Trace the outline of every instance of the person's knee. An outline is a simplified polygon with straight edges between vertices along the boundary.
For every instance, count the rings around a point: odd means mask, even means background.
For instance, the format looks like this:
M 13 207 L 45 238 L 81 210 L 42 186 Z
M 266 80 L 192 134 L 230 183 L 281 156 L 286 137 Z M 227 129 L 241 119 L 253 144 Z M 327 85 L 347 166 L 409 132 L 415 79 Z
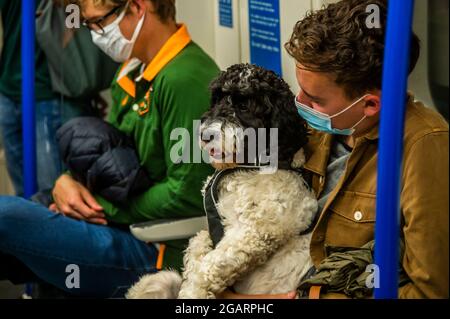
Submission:
M 29 202 L 24 199 L 19 197 L 9 196 L 0 196 L 0 242 L 4 242 L 7 238 L 9 233 L 13 232 L 17 224 L 21 223 L 26 221 L 26 217 L 22 213 L 27 211 L 26 206 Z
M 16 208 L 19 204 L 26 200 L 23 200 L 25 199 L 15 196 L 8 196 L 0 195 L 0 212 L 2 215 L 7 214 L 10 210 Z M 1 214 L 0 217 L 1 219 Z

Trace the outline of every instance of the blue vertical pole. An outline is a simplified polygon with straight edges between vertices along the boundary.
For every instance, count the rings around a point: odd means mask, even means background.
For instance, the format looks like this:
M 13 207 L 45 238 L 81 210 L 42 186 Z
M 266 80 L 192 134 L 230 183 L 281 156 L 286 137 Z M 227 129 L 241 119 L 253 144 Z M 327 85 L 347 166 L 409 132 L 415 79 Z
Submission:
M 379 287 L 375 289 L 375 299 L 394 299 L 398 297 L 399 238 L 400 231 L 399 227 L 400 213 L 400 181 L 402 169 L 404 122 L 407 93 L 407 82 L 409 67 L 409 57 L 414 6 L 414 0 L 390 0 L 388 6 L 387 29 L 385 48 L 382 93 L 379 150 L 377 188 L 375 243 L 375 262 L 379 269 Z
M 35 0 L 22 0 L 22 22 L 21 45 L 22 79 L 22 119 L 23 149 L 23 160 L 24 194 L 25 198 L 29 198 L 37 191 L 36 180 L 36 141 L 35 118 L 35 10 Z M 27 284 L 25 290 L 26 295 L 31 296 L 32 292 L 32 284 Z
M 36 182 L 36 142 L 35 119 L 35 28 L 35 0 L 22 0 L 22 22 L 21 45 L 22 73 L 22 122 L 23 144 L 23 165 L 24 187 L 24 194 L 25 198 L 29 198 L 37 191 Z

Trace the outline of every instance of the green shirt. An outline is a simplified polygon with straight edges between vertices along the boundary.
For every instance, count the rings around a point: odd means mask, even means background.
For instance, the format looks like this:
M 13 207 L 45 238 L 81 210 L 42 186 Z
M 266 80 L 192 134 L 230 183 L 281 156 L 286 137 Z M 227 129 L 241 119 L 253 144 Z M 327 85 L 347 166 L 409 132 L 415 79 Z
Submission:
M 142 72 L 138 66 L 126 76 L 117 80 L 126 65 L 119 71 L 112 87 L 113 105 L 108 121 L 133 138 L 142 164 L 150 175 L 155 184 L 145 192 L 130 198 L 124 206 L 115 205 L 98 196 L 96 197 L 110 221 L 123 224 L 132 224 L 156 219 L 183 218 L 204 215 L 201 192 L 201 188 L 207 176 L 213 173 L 212 167 L 204 163 L 175 163 L 171 160 L 170 152 L 181 139 L 171 140 L 171 133 L 178 128 L 187 128 L 191 137 L 185 141 L 190 144 L 191 158 L 194 146 L 198 148 L 196 136 L 193 132 L 193 121 L 198 120 L 209 108 L 210 101 L 209 84 L 218 75 L 219 69 L 211 58 L 189 38 L 189 43 L 180 51 L 172 49 L 170 43 L 166 47 L 145 70 L 143 79 L 139 81 L 133 80 Z M 164 265 L 179 269 L 182 265 L 182 252 L 188 241 L 174 241 L 166 244 Z M 169 42 L 175 45 L 182 29 Z M 159 71 L 156 66 L 162 62 L 166 65 Z M 170 59 L 170 54 L 175 56 Z
M 3 24 L 3 31 L 4 39 L 2 53 L 0 59 L 0 93 L 16 102 L 20 102 L 22 97 L 21 82 L 21 9 L 21 1 L 17 0 L 0 0 L 0 8 Z M 36 65 L 35 77 L 35 91 L 37 101 L 52 99 L 56 96 L 52 89 L 50 76 L 45 56 L 43 52 L 36 43 L 35 61 Z M 38 6 L 41 0 L 37 0 L 36 5 Z

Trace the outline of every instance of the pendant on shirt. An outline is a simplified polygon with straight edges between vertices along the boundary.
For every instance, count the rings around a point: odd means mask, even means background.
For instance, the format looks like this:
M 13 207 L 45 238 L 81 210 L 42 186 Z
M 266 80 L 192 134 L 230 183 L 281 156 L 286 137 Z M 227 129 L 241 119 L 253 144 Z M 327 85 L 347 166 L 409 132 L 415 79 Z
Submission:
M 138 105 L 138 113 L 141 117 L 148 113 L 149 111 L 150 106 L 151 102 L 151 92 L 153 91 L 153 87 L 150 87 L 149 91 L 146 94 L 143 101 Z

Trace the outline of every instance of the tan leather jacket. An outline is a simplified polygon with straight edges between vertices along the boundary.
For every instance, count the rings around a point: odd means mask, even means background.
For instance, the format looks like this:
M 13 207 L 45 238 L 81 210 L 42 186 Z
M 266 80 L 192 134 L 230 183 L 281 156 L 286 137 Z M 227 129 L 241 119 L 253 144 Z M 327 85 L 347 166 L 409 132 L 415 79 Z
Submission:
M 449 143 L 448 123 L 436 112 L 423 106 L 410 95 L 408 101 L 405 123 L 403 173 L 401 184 L 401 235 L 405 243 L 405 252 L 402 263 L 405 270 L 412 282 L 399 289 L 399 298 L 448 298 L 449 294 Z M 360 247 L 374 239 L 376 192 L 378 127 L 374 127 L 369 133 L 357 139 L 344 173 L 324 207 L 313 233 L 311 245 L 311 255 L 316 267 L 326 255 L 327 246 Z M 307 161 L 305 165 L 306 173 L 317 196 L 320 197 L 326 181 L 326 170 L 333 136 L 325 133 L 313 131 L 310 141 L 305 149 Z

